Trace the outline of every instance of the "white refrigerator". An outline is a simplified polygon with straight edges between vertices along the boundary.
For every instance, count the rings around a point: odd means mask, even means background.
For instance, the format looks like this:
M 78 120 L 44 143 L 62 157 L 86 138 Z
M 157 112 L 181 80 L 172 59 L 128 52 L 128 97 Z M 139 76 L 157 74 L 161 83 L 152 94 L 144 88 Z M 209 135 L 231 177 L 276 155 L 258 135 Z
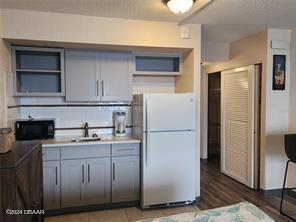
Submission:
M 197 176 L 196 153 L 197 149 L 196 138 L 197 112 L 196 97 L 192 94 L 143 94 L 134 96 L 133 105 L 133 132 L 138 138 L 142 140 L 141 151 L 141 207 L 146 208 L 175 205 L 192 203 L 196 197 Z

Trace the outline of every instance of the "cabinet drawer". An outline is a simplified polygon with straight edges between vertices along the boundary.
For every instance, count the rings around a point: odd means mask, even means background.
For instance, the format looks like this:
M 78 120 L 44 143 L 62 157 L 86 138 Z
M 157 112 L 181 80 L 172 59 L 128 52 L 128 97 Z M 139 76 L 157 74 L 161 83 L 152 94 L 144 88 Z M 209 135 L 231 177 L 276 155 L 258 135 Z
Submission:
M 49 148 L 42 148 L 42 151 L 43 161 L 56 160 L 60 160 L 60 147 L 51 147 Z
M 61 159 L 75 159 L 80 158 L 78 159 L 87 158 L 106 157 L 110 156 L 110 145 L 102 144 L 100 145 L 95 145 L 69 146 L 61 147 Z
M 113 144 L 112 147 L 112 156 L 126 156 L 135 155 L 139 155 L 140 151 L 139 150 L 139 144 L 137 143 L 133 143 L 131 144 Z

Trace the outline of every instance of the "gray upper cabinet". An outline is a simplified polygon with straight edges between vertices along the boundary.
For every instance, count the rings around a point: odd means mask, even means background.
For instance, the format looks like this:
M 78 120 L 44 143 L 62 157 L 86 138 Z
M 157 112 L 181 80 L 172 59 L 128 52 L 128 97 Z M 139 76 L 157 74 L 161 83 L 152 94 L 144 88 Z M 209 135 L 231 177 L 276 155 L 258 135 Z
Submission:
M 102 88 L 101 101 L 130 101 L 132 96 L 132 55 L 125 53 L 101 53 L 101 80 Z
M 66 101 L 74 101 L 78 102 L 85 101 L 100 101 L 100 98 L 99 68 L 100 69 L 98 60 L 99 54 L 95 52 L 83 51 L 73 51 L 67 50 L 65 53 L 65 59 L 66 81 Z
M 130 101 L 132 98 L 132 55 L 127 53 L 101 53 L 93 51 L 84 51 L 66 50 L 65 56 L 66 72 L 66 100 L 75 102 L 108 101 Z
M 12 46 L 12 68 L 14 75 L 14 96 L 65 96 L 64 65 L 64 50 L 57 48 L 24 47 L 16 46 Z
M 44 161 L 43 164 L 43 174 L 44 194 L 44 206 L 46 210 L 55 209 L 61 208 L 60 207 L 60 161 Z

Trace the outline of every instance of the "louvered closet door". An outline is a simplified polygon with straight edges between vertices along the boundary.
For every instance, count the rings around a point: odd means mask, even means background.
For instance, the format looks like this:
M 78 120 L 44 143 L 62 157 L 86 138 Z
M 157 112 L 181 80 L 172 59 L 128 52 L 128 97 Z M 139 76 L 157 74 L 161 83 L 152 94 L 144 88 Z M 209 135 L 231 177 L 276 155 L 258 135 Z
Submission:
M 223 173 L 254 189 L 254 114 L 255 96 L 254 83 L 255 79 L 254 66 L 243 67 L 222 72 L 221 93 L 221 121 L 222 127 L 221 132 L 222 156 L 221 169 Z

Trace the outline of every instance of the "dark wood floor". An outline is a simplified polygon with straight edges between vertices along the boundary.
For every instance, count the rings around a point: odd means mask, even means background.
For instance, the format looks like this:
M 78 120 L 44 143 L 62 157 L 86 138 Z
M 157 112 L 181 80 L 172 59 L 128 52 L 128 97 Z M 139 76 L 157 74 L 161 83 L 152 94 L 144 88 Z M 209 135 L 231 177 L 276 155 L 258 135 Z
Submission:
M 203 210 L 215 208 L 238 203 L 242 201 L 247 201 L 255 205 L 264 211 L 269 215 L 275 220 L 279 222 L 284 221 L 293 221 L 284 216 L 279 213 L 280 197 L 274 196 L 266 197 L 262 191 L 257 190 L 253 190 L 230 178 L 221 173 L 220 172 L 220 164 L 219 159 L 214 158 L 206 163 L 201 163 L 201 200 L 199 204 L 196 205 Z M 295 218 L 296 218 L 296 199 L 290 197 L 286 197 L 287 201 L 284 202 L 284 210 Z

